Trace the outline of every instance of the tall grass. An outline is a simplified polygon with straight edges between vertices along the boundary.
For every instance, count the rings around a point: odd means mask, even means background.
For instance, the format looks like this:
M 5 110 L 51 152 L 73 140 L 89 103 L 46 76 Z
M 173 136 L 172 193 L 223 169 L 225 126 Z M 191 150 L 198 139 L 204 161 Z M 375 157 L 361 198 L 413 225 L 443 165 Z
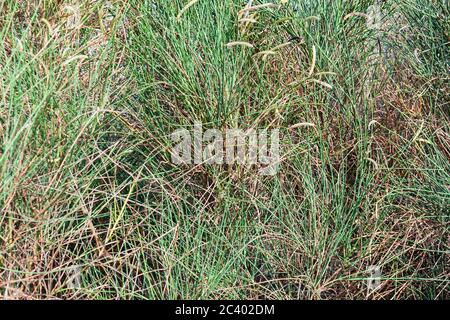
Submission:
M 195 1 L 24 1 L 0 0 L 0 89 L 0 176 L 0 294 L 5 298 L 180 299 L 333 299 L 441 299 L 449 297 L 448 258 L 449 250 L 450 150 L 448 100 L 448 5 L 445 1 L 419 0 L 383 1 L 380 28 L 368 28 L 367 13 L 374 0 L 295 1 L 277 2 L 223 0 Z M 258 175 L 255 167 L 201 164 L 194 166 L 173 165 L 170 157 L 171 133 L 180 128 L 190 128 L 198 120 L 207 128 L 280 129 L 282 154 L 279 174 L 272 176 Z M 367 285 L 371 265 L 381 268 L 381 286 L 371 290 Z

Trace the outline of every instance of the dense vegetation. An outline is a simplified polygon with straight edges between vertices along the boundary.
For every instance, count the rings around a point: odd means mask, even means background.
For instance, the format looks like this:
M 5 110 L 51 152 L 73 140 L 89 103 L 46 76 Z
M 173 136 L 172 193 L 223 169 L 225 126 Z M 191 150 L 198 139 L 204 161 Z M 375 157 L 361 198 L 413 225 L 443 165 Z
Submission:
M 0 0 L 0 295 L 4 298 L 179 299 L 261 299 L 389 299 L 394 298 L 437 299 L 449 298 L 450 145 L 448 83 L 449 75 L 449 6 L 446 0 L 307 0 L 297 1 L 189 0 Z M 233 165 L 176 165 L 170 160 L 171 132 L 188 127 L 199 120 L 205 128 L 237 128 L 280 129 L 282 154 L 279 173 L 273 176 L 258 175 L 256 167 Z M 381 271 L 381 285 L 372 288 L 366 284 L 373 266 Z

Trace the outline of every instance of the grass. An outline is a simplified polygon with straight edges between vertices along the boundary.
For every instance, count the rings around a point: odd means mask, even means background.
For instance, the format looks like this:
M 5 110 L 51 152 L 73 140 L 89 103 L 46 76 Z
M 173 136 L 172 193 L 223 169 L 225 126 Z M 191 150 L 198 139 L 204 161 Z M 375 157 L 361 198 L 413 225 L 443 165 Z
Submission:
M 449 7 L 445 0 L 384 0 L 379 28 L 369 28 L 378 22 L 366 15 L 373 0 L 273 1 L 260 1 L 214 0 L 185 1 L 116 0 L 106 1 L 0 0 L 0 283 L 0 295 L 6 299 L 324 299 L 449 299 L 450 134 L 448 105 Z M 258 175 L 255 167 L 200 164 L 193 167 L 170 162 L 171 133 L 180 128 L 189 128 L 198 120 L 207 128 L 280 129 L 282 156 L 279 173 L 274 176 Z M 373 291 L 367 287 L 371 265 L 381 268 L 381 284 Z

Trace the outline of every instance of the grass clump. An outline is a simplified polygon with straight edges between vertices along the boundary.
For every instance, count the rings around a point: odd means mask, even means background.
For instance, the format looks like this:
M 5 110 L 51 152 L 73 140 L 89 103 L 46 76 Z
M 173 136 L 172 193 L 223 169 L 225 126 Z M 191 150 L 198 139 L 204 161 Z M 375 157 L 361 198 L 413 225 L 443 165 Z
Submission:
M 448 8 L 443 1 L 422 0 L 378 1 L 239 1 L 225 0 L 195 1 L 4 1 L 0 1 L 0 91 L 0 179 L 0 293 L 4 298 L 177 299 L 448 299 L 448 269 L 450 154 L 448 99 Z M 170 155 L 171 133 L 180 128 L 191 128 L 195 121 L 207 128 L 280 129 L 282 154 L 279 173 L 274 176 L 258 175 L 255 167 L 202 164 L 194 166 L 172 164 Z M 374 288 L 367 285 L 373 265 L 381 271 L 380 285 Z

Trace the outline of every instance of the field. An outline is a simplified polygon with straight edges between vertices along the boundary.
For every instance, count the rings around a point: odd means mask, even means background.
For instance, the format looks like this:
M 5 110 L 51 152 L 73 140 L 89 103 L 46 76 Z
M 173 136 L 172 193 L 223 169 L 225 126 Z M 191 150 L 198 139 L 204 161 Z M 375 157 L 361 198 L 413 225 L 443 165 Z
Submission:
M 0 297 L 4 299 L 450 299 L 450 169 L 449 56 L 450 6 L 447 0 L 275 0 L 271 1 L 225 0 L 0 0 Z M 180 129 L 193 130 L 194 123 L 201 123 L 204 129 L 279 130 L 280 154 L 276 175 L 262 175 L 258 164 L 177 164 L 172 160 L 173 132 Z

